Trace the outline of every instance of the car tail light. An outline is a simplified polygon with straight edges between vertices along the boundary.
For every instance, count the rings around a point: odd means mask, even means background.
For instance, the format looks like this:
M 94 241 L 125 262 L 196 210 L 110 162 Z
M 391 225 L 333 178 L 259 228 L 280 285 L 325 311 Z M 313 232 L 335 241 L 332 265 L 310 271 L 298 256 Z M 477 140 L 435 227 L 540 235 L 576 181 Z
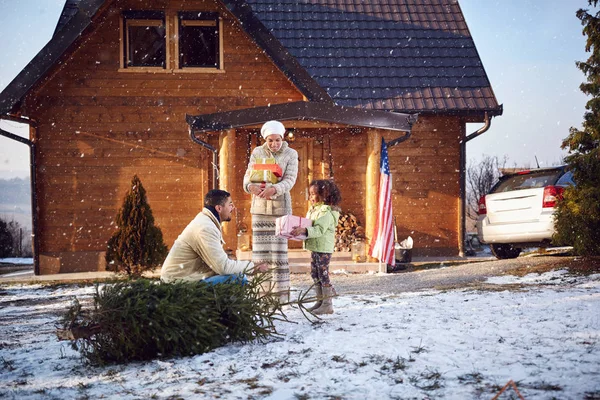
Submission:
M 556 206 L 557 201 L 561 199 L 565 188 L 558 186 L 545 186 L 543 194 L 543 201 L 542 208 L 552 208 Z
M 481 197 L 478 202 L 478 215 L 486 215 L 487 213 L 487 209 L 486 204 L 485 195 Z

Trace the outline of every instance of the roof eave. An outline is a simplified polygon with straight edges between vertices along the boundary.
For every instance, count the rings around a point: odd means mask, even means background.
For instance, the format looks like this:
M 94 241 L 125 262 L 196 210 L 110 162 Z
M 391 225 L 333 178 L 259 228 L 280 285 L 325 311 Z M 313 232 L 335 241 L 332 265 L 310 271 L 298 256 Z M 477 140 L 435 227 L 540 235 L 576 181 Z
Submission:
M 416 112 L 420 115 L 453 115 L 463 117 L 468 117 L 479 118 L 484 119 L 486 114 L 491 117 L 495 117 L 503 115 L 503 105 L 501 104 L 496 107 L 485 108 L 471 109 L 444 109 L 410 110 L 394 110 L 397 112 L 405 113 Z
M 83 0 L 78 11 L 61 30 L 61 31 L 55 34 L 52 38 L 27 65 L 7 86 L 0 94 L 0 115 L 10 113 L 13 109 L 56 63 L 67 50 L 91 23 L 92 18 L 103 4 L 106 0 Z

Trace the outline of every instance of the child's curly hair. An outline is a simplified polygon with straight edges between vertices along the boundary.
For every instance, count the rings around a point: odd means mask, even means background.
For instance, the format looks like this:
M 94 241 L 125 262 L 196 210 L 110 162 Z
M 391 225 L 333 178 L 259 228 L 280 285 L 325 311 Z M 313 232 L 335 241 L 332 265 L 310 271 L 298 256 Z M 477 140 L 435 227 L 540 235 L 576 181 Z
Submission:
M 331 180 L 314 180 L 310 183 L 309 187 L 315 187 L 317 195 L 322 199 L 325 204 L 332 206 L 337 207 L 342 200 L 340 191 L 336 184 Z

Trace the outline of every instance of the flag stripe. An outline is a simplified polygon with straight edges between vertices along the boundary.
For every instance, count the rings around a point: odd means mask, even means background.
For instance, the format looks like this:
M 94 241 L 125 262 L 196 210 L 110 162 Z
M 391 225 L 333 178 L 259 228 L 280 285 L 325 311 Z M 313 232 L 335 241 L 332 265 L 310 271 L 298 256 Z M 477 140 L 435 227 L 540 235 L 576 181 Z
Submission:
M 382 138 L 381 149 L 380 176 L 378 192 L 378 201 L 377 216 L 373 233 L 369 252 L 370 256 L 388 264 L 394 264 L 393 217 L 391 198 L 391 188 L 392 186 L 387 147 L 384 140 Z

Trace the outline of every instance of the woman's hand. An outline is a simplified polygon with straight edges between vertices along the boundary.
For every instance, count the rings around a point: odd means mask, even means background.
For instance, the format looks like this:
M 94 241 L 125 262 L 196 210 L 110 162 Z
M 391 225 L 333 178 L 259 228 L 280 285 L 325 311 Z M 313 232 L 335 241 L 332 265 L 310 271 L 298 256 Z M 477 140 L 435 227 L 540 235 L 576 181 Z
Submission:
M 290 233 L 293 236 L 307 235 L 307 230 L 306 228 L 298 227 L 294 227 Z
M 271 199 L 272 196 L 276 194 L 276 189 L 272 187 L 268 187 L 266 188 L 261 190 L 261 191 L 257 196 L 261 198 L 267 199 Z
M 259 196 L 263 191 L 263 189 L 257 184 L 250 184 L 248 188 L 249 192 L 254 195 Z

